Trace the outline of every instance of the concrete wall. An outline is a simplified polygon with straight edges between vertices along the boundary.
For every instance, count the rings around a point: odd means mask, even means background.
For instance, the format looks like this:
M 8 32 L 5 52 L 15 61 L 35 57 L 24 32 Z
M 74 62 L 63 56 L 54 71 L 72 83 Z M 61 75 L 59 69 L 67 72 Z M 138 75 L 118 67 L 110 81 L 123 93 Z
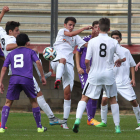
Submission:
M 40 82 L 37 74 L 34 68 L 34 75 L 40 87 L 47 102 L 53 110 L 62 111 L 63 109 L 63 93 L 62 84 L 59 89 L 60 90 L 56 90 L 55 91 L 54 86 L 55 77 L 50 77 L 47 82 L 47 84 L 46 86 L 42 86 Z M 77 106 L 78 101 L 80 100 L 82 91 L 81 89 L 81 85 L 79 81 L 76 69 L 75 70 L 75 78 L 74 87 L 72 93 L 72 111 L 75 111 Z M 19 109 L 29 111 L 31 111 L 31 106 L 28 99 L 24 93 L 25 92 L 21 92 L 20 96 L 20 100 L 18 101 L 14 101 L 12 109 Z M 0 109 L 1 109 L 5 102 L 7 89 L 8 88 L 9 76 L 8 77 L 6 73 L 5 79 L 4 77 L 4 82 L 3 82 L 5 87 L 5 91 L 3 95 L 1 93 L 0 96 Z M 129 102 L 122 98 L 123 97 L 118 96 L 118 100 L 120 107 L 120 109 L 130 109 L 132 108 Z M 140 69 L 137 73 L 136 71 L 136 83 L 137 85 L 134 89 L 136 93 L 138 100 L 140 100 L 140 79 L 139 81 L 140 73 Z M 44 71 L 47 72 L 49 71 L 49 62 L 44 59 L 42 55 L 40 55 L 41 60 L 42 59 Z M 140 55 L 135 55 L 133 56 L 137 64 L 140 60 Z M 0 69 L 2 66 L 3 62 L 4 61 L 0 60 Z

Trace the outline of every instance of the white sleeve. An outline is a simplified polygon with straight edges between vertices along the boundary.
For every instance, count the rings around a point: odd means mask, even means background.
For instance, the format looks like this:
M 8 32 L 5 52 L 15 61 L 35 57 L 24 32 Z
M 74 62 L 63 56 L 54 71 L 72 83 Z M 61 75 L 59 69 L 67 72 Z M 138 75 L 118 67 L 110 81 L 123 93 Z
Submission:
M 11 44 L 16 44 L 16 38 L 13 36 L 12 36 L 7 40 L 6 45 Z
M 0 28 L 0 38 L 3 38 L 1 37 L 7 34 L 5 30 L 1 27 Z
M 135 67 L 136 65 L 136 64 L 129 50 L 129 57 L 130 67 Z
M 63 28 L 58 31 L 58 35 L 65 36 L 64 34 L 64 30 L 65 31 L 69 32 L 69 30 L 65 28 Z
M 86 57 L 85 59 L 90 60 L 91 60 L 91 59 L 93 56 L 93 49 L 92 51 L 93 47 L 91 43 L 91 41 L 89 41 L 88 44 L 87 48 Z
M 76 44 L 74 44 L 78 46 L 78 48 L 85 47 L 83 46 L 86 42 L 78 35 L 76 35 Z
M 121 59 L 125 58 L 125 53 L 123 51 L 122 46 L 121 48 L 120 44 L 117 43 L 116 48 L 116 52 L 117 56 Z

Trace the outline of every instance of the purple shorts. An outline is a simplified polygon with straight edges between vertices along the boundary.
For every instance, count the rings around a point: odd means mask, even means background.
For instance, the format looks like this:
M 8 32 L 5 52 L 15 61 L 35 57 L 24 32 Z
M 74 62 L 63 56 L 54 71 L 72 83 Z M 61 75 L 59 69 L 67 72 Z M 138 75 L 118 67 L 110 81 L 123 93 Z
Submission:
M 87 80 L 88 76 L 89 75 L 85 72 L 84 74 L 77 74 L 79 75 L 79 79 L 81 83 L 81 88 L 83 89 Z
M 17 83 L 12 83 L 12 82 L 15 78 L 15 76 L 11 76 L 9 83 L 8 89 L 7 93 L 6 98 L 10 100 L 19 100 L 20 92 L 23 90 L 27 96 L 27 97 L 32 98 L 36 98 L 37 94 L 36 87 L 35 89 L 33 79 L 29 79 L 24 77 L 20 77 L 19 75 L 19 77 L 20 81 L 22 78 L 25 82 L 26 80 L 26 83 L 23 83 L 19 82 L 19 84 L 15 81 L 13 81 Z M 18 76 L 16 76 L 16 80 L 17 78 Z

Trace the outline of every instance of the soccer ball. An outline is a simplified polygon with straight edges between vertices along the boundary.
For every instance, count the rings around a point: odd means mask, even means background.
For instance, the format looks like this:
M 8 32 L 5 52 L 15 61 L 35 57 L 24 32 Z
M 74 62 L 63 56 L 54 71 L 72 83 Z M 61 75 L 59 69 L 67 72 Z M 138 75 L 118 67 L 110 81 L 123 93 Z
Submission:
M 56 50 L 52 47 L 46 47 L 43 52 L 43 56 L 46 60 L 51 61 L 54 59 L 55 59 L 56 55 L 57 55 Z

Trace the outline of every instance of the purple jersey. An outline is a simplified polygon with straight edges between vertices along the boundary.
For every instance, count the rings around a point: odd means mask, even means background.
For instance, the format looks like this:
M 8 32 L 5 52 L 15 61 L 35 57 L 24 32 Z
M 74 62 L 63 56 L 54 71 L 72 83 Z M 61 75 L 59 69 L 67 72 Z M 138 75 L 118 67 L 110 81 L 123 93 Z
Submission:
M 80 66 L 82 69 L 86 69 L 85 60 L 87 49 L 87 47 L 83 47 L 85 48 L 79 48 L 81 49 L 77 48 L 77 51 L 81 53 Z M 91 35 L 87 36 L 86 36 L 82 39 L 87 42 L 91 39 Z M 91 66 L 91 62 L 90 60 L 90 64 Z
M 4 57 L 4 54 L 0 46 L 0 57 Z
M 3 67 L 8 67 L 10 63 L 11 65 L 12 75 L 15 76 L 19 76 L 28 78 L 33 79 L 33 62 L 35 62 L 40 59 L 38 58 L 36 52 L 28 48 L 24 47 L 20 47 L 18 48 L 17 48 L 11 51 L 7 56 L 5 61 L 4 62 Z

